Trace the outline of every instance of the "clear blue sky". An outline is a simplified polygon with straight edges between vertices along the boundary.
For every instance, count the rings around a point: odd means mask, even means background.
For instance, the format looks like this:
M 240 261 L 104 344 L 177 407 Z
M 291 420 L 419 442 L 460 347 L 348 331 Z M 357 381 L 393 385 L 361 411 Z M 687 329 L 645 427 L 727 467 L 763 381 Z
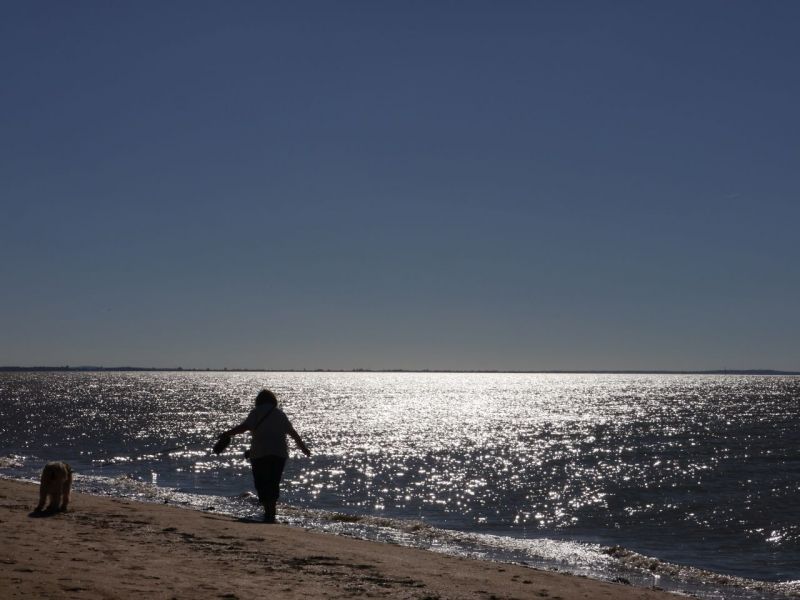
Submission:
M 110 365 L 277 368 L 652 369 L 758 368 L 800 369 L 800 242 L 800 2 L 760 2 L 100 2 L 91 2 L 5 2 L 0 9 L 0 198 L 2 221 L 0 276 L 0 365 Z

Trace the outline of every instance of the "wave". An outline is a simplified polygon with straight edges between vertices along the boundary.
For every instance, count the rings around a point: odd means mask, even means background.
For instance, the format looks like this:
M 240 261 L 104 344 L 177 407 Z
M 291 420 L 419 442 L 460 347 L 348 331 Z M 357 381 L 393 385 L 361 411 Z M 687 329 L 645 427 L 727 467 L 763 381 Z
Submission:
M 769 594 L 779 597 L 800 597 L 800 581 L 772 582 L 767 582 L 723 574 L 690 566 L 675 564 L 644 555 L 620 546 L 615 546 L 604 549 L 604 553 L 616 559 L 628 568 L 643 572 L 647 571 L 679 581 L 689 582 L 696 585 L 711 586 L 719 588 L 735 588 L 750 592 L 761 594 Z
M 0 469 L 18 469 L 23 467 L 26 457 L 18 455 L 12 454 L 7 456 L 0 456 Z

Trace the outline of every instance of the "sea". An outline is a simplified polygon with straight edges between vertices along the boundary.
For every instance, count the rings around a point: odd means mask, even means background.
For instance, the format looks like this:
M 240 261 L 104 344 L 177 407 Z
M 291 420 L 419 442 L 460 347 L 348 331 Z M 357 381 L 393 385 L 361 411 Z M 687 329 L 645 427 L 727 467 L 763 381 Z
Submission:
M 223 455 L 209 451 L 219 433 L 245 419 L 260 388 L 270 388 L 313 454 L 309 459 L 293 448 L 285 473 L 278 520 L 298 527 L 479 558 L 718 599 L 800 597 L 800 377 L 734 375 L 303 372 L 0 372 L 0 473 L 2 477 L 35 481 L 46 460 L 66 460 L 76 472 L 74 487 L 81 491 L 227 514 L 243 520 L 258 520 L 261 514 L 244 454 L 249 435 L 238 436 Z

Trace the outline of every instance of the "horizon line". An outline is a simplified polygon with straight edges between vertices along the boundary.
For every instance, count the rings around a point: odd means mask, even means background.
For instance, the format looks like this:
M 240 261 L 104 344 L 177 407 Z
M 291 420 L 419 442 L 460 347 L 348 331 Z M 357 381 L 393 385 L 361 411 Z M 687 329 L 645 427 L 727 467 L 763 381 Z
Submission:
M 90 365 L 74 366 L 66 365 L 62 366 L 0 366 L 0 372 L 44 372 L 48 371 L 67 372 L 101 372 L 105 371 L 120 372 L 126 371 L 145 372 L 301 372 L 360 373 L 467 373 L 550 374 L 693 374 L 768 375 L 800 375 L 800 371 L 771 369 L 539 369 L 524 370 L 514 369 L 433 369 L 381 368 L 276 368 L 182 367 L 157 367 L 115 366 L 111 367 Z

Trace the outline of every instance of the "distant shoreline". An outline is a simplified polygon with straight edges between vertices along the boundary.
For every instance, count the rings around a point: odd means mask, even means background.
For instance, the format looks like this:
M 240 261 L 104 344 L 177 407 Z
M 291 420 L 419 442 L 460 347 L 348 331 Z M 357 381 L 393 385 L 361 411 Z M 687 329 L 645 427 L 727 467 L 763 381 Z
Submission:
M 278 369 L 218 368 L 142 367 L 123 366 L 115 367 L 91 366 L 26 366 L 0 366 L 0 372 L 255 372 L 286 372 L 309 373 L 315 372 L 338 373 L 436 373 L 537 374 L 650 374 L 656 375 L 667 374 L 727 375 L 780 375 L 795 376 L 800 375 L 800 371 L 787 371 L 767 369 L 727 369 L 705 370 L 498 370 L 396 369 L 290 369 L 284 368 Z

